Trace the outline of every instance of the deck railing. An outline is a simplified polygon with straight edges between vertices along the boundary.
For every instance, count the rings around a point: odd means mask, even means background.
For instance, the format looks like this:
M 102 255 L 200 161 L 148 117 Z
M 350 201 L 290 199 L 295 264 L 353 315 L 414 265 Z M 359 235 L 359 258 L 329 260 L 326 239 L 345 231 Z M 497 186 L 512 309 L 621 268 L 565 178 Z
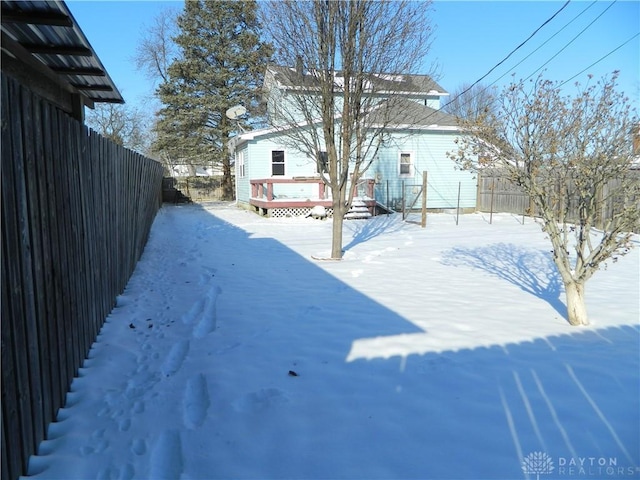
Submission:
M 274 193 L 274 184 L 285 184 L 289 185 L 302 184 L 316 184 L 318 188 L 316 195 L 306 195 L 305 198 L 312 198 L 318 200 L 325 200 L 329 199 L 329 191 L 320 177 L 295 177 L 291 178 L 271 178 L 250 180 L 251 186 L 251 198 L 269 201 L 272 201 L 278 197 Z M 374 192 L 375 180 L 371 179 L 360 179 L 355 186 L 356 190 L 354 196 L 359 197 L 363 197 L 374 198 Z
M 315 177 L 295 177 L 291 178 L 277 178 L 259 179 L 251 180 L 251 197 L 257 199 L 272 201 L 276 198 L 274 195 L 274 184 L 286 184 L 290 185 L 297 184 L 315 184 L 318 186 L 317 195 L 313 197 L 319 200 L 323 200 L 327 199 L 327 191 L 324 183 L 321 178 Z

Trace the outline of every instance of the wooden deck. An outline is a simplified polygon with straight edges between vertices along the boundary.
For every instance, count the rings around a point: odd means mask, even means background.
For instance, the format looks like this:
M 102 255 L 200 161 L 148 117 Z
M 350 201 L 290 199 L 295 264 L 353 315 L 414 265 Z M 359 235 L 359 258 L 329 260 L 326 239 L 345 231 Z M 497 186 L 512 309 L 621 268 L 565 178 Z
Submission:
M 259 214 L 267 216 L 299 216 L 307 213 L 315 206 L 322 206 L 330 210 L 332 209 L 332 202 L 330 194 L 323 181 L 318 177 L 295 177 L 293 178 L 271 178 L 251 180 L 251 193 L 250 204 Z M 374 196 L 374 179 L 364 179 L 358 185 L 356 195 L 368 208 L 373 216 L 376 204 Z

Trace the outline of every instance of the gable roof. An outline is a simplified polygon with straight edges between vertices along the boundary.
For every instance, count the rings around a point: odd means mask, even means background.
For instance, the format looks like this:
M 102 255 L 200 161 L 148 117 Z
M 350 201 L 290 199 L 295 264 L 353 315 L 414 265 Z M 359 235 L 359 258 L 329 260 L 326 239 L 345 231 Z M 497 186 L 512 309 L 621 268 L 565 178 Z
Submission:
M 436 131 L 441 130 L 458 131 L 459 127 L 455 117 L 451 115 L 424 105 L 416 101 L 398 98 L 392 101 L 388 100 L 379 104 L 382 108 L 371 111 L 371 123 L 376 124 L 387 123 L 389 130 L 427 130 Z M 245 132 L 232 138 L 228 145 L 231 152 L 243 143 L 265 136 L 281 133 L 291 128 L 306 128 L 310 126 L 305 122 L 297 126 L 288 125 L 282 128 L 271 127 L 262 129 Z M 383 112 L 383 105 L 387 105 L 388 109 Z
M 401 92 L 407 94 L 443 96 L 449 94 L 428 75 L 406 74 L 370 73 L 367 79 L 373 91 L 378 92 Z M 297 89 L 302 87 L 311 88 L 317 87 L 318 83 L 315 76 L 312 72 L 305 72 L 298 68 L 274 65 L 270 65 L 267 69 L 267 76 L 265 76 L 265 82 L 270 75 L 280 88 L 291 89 Z M 336 80 L 342 78 L 342 71 L 335 71 Z

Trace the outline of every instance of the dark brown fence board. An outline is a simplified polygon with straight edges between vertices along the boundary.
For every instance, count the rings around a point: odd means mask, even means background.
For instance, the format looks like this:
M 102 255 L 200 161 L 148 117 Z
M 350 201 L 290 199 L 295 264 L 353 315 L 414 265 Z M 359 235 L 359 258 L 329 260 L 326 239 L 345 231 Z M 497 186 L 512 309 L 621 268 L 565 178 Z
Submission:
M 7 449 L 2 448 L 2 456 L 0 460 L 0 478 L 10 478 L 11 473 L 11 468 L 9 464 L 10 460 L 9 461 Z M 8 440 L 5 436 L 4 422 L 1 414 L 0 417 L 0 440 L 4 445 Z
M 56 111 L 54 117 L 54 124 L 55 132 L 61 132 L 60 136 L 53 134 L 54 144 L 54 153 L 52 175 L 52 184 L 54 188 L 54 203 L 56 210 L 56 217 L 57 237 L 54 241 L 57 249 L 57 264 L 54 264 L 54 279 L 58 289 L 56 297 L 61 305 L 59 311 L 62 337 L 60 344 L 64 357 L 63 367 L 67 386 L 69 385 L 74 375 L 75 348 L 73 344 L 72 330 L 73 326 L 70 290 L 70 273 L 68 267 L 68 256 L 76 253 L 68 250 L 70 243 L 69 233 L 70 227 L 69 211 L 67 207 L 69 199 L 68 194 L 68 186 L 66 180 L 68 175 L 67 152 L 65 152 L 66 140 L 63 128 L 65 123 L 61 121 L 61 112 Z
M 12 136 L 11 147 L 13 155 L 5 160 L 4 156 L 2 169 L 3 189 L 8 188 L 11 194 L 8 207 L 3 201 L 3 211 L 10 220 L 8 228 L 12 230 L 6 234 L 7 242 L 7 257 L 12 260 L 9 270 L 11 291 L 9 300 L 13 308 L 9 320 L 11 331 L 11 341 L 16 347 L 13 353 L 16 371 L 16 383 L 18 398 L 17 413 L 22 431 L 21 446 L 23 453 L 20 458 L 25 468 L 28 460 L 28 452 L 33 448 L 34 438 L 34 420 L 35 415 L 32 411 L 31 396 L 30 362 L 33 354 L 27 336 L 27 324 L 33 317 L 27 292 L 31 288 L 30 263 L 28 237 L 28 216 L 23 162 L 25 153 L 22 134 Z M 21 108 L 21 99 L 22 93 L 19 89 L 10 95 L 9 99 L 12 116 L 9 123 L 13 131 L 21 132 L 23 112 Z
M 38 138 L 41 134 L 39 126 L 34 117 L 34 101 L 33 96 L 25 93 L 21 96 L 23 147 L 23 166 L 22 171 L 24 186 L 24 195 L 25 214 L 23 236 L 23 247 L 27 247 L 24 257 L 23 268 L 23 297 L 25 304 L 26 323 L 25 324 L 29 362 L 30 395 L 31 411 L 33 423 L 33 441 L 34 448 L 44 437 L 45 423 L 44 418 L 42 393 L 47 379 L 42 373 L 41 347 L 40 343 L 41 333 L 40 323 L 42 318 L 42 308 L 38 299 L 40 290 L 42 286 L 42 267 L 40 233 L 40 213 L 35 176 L 36 153 L 35 149 Z
M 2 415 L 0 419 L 2 434 L 2 477 L 10 479 L 26 474 L 28 462 L 65 399 L 65 395 L 115 300 L 124 288 L 144 248 L 161 196 L 162 167 L 158 163 L 114 144 L 94 133 L 3 74 L 2 79 L 2 314 L 1 330 L 2 350 Z
M 51 269 L 45 267 L 52 264 L 51 252 L 50 211 L 49 199 L 47 195 L 46 173 L 47 165 L 47 150 L 50 137 L 48 108 L 44 101 L 40 101 L 37 108 L 36 121 L 40 128 L 41 135 L 38 139 L 34 178 L 37 180 L 38 202 L 41 218 L 40 226 L 42 274 L 39 296 L 42 302 L 41 335 L 41 347 L 43 367 L 43 374 L 46 378 L 47 385 L 42 384 L 44 391 L 50 390 L 53 394 L 44 396 L 44 414 L 45 420 L 54 416 L 56 411 L 57 399 L 62 397 L 61 386 L 59 378 L 59 360 L 55 341 L 56 327 L 54 296 Z
M 43 226 L 43 246 L 44 252 L 43 257 L 47 265 L 55 265 L 57 252 L 54 248 L 56 235 L 56 221 L 55 206 L 52 202 L 54 187 L 50 182 L 51 172 L 54 167 L 53 161 L 52 118 L 52 112 L 48 105 L 43 101 L 42 108 L 43 142 L 43 156 L 38 176 L 40 183 L 41 201 L 45 215 Z M 52 268 L 45 268 L 45 290 L 44 295 L 46 300 L 47 330 L 49 348 L 51 353 L 50 360 L 50 369 L 52 381 L 52 391 L 50 396 L 52 402 L 50 416 L 54 416 L 58 407 L 64 400 L 66 389 L 66 381 L 63 371 L 63 364 L 62 350 L 58 339 L 61 329 L 59 325 L 60 318 L 58 312 L 60 302 L 56 301 L 56 287 Z
M 2 378 L 2 386 L 1 390 L 3 429 L 7 429 L 7 436 L 11 436 L 11 444 L 18 446 L 2 455 L 7 458 L 7 468 L 12 479 L 21 473 L 24 465 L 23 454 L 24 443 L 22 439 L 23 426 L 19 408 L 20 404 L 18 385 L 20 379 L 16 357 L 13 327 L 13 318 L 17 315 L 21 315 L 21 299 L 17 298 L 15 282 L 21 282 L 19 263 L 12 257 L 12 248 L 17 248 L 16 234 L 18 225 L 13 206 L 15 202 L 15 188 L 12 165 L 16 156 L 17 145 L 14 149 L 12 133 L 16 127 L 15 122 L 19 122 L 19 116 L 11 115 L 11 103 L 9 99 L 18 95 L 14 85 L 2 78 L 2 137 L 1 148 L 2 172 L 1 178 L 3 199 L 1 229 L 2 239 L 2 322 L 0 322 L 2 351 L 1 356 L 2 366 L 0 370 Z

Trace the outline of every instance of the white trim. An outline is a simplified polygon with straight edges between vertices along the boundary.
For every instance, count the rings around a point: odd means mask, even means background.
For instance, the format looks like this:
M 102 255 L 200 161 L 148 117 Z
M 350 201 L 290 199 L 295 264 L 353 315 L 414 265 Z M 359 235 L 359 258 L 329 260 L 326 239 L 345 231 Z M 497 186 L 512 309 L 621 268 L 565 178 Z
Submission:
M 246 177 L 245 151 L 244 149 L 242 150 L 236 150 L 236 175 L 240 178 Z
M 398 150 L 397 165 L 398 165 L 397 169 L 397 173 L 399 178 L 410 178 L 414 176 L 414 171 L 416 159 L 415 151 L 407 150 Z M 401 160 L 403 155 L 409 155 L 409 173 L 401 173 L 402 164 Z

